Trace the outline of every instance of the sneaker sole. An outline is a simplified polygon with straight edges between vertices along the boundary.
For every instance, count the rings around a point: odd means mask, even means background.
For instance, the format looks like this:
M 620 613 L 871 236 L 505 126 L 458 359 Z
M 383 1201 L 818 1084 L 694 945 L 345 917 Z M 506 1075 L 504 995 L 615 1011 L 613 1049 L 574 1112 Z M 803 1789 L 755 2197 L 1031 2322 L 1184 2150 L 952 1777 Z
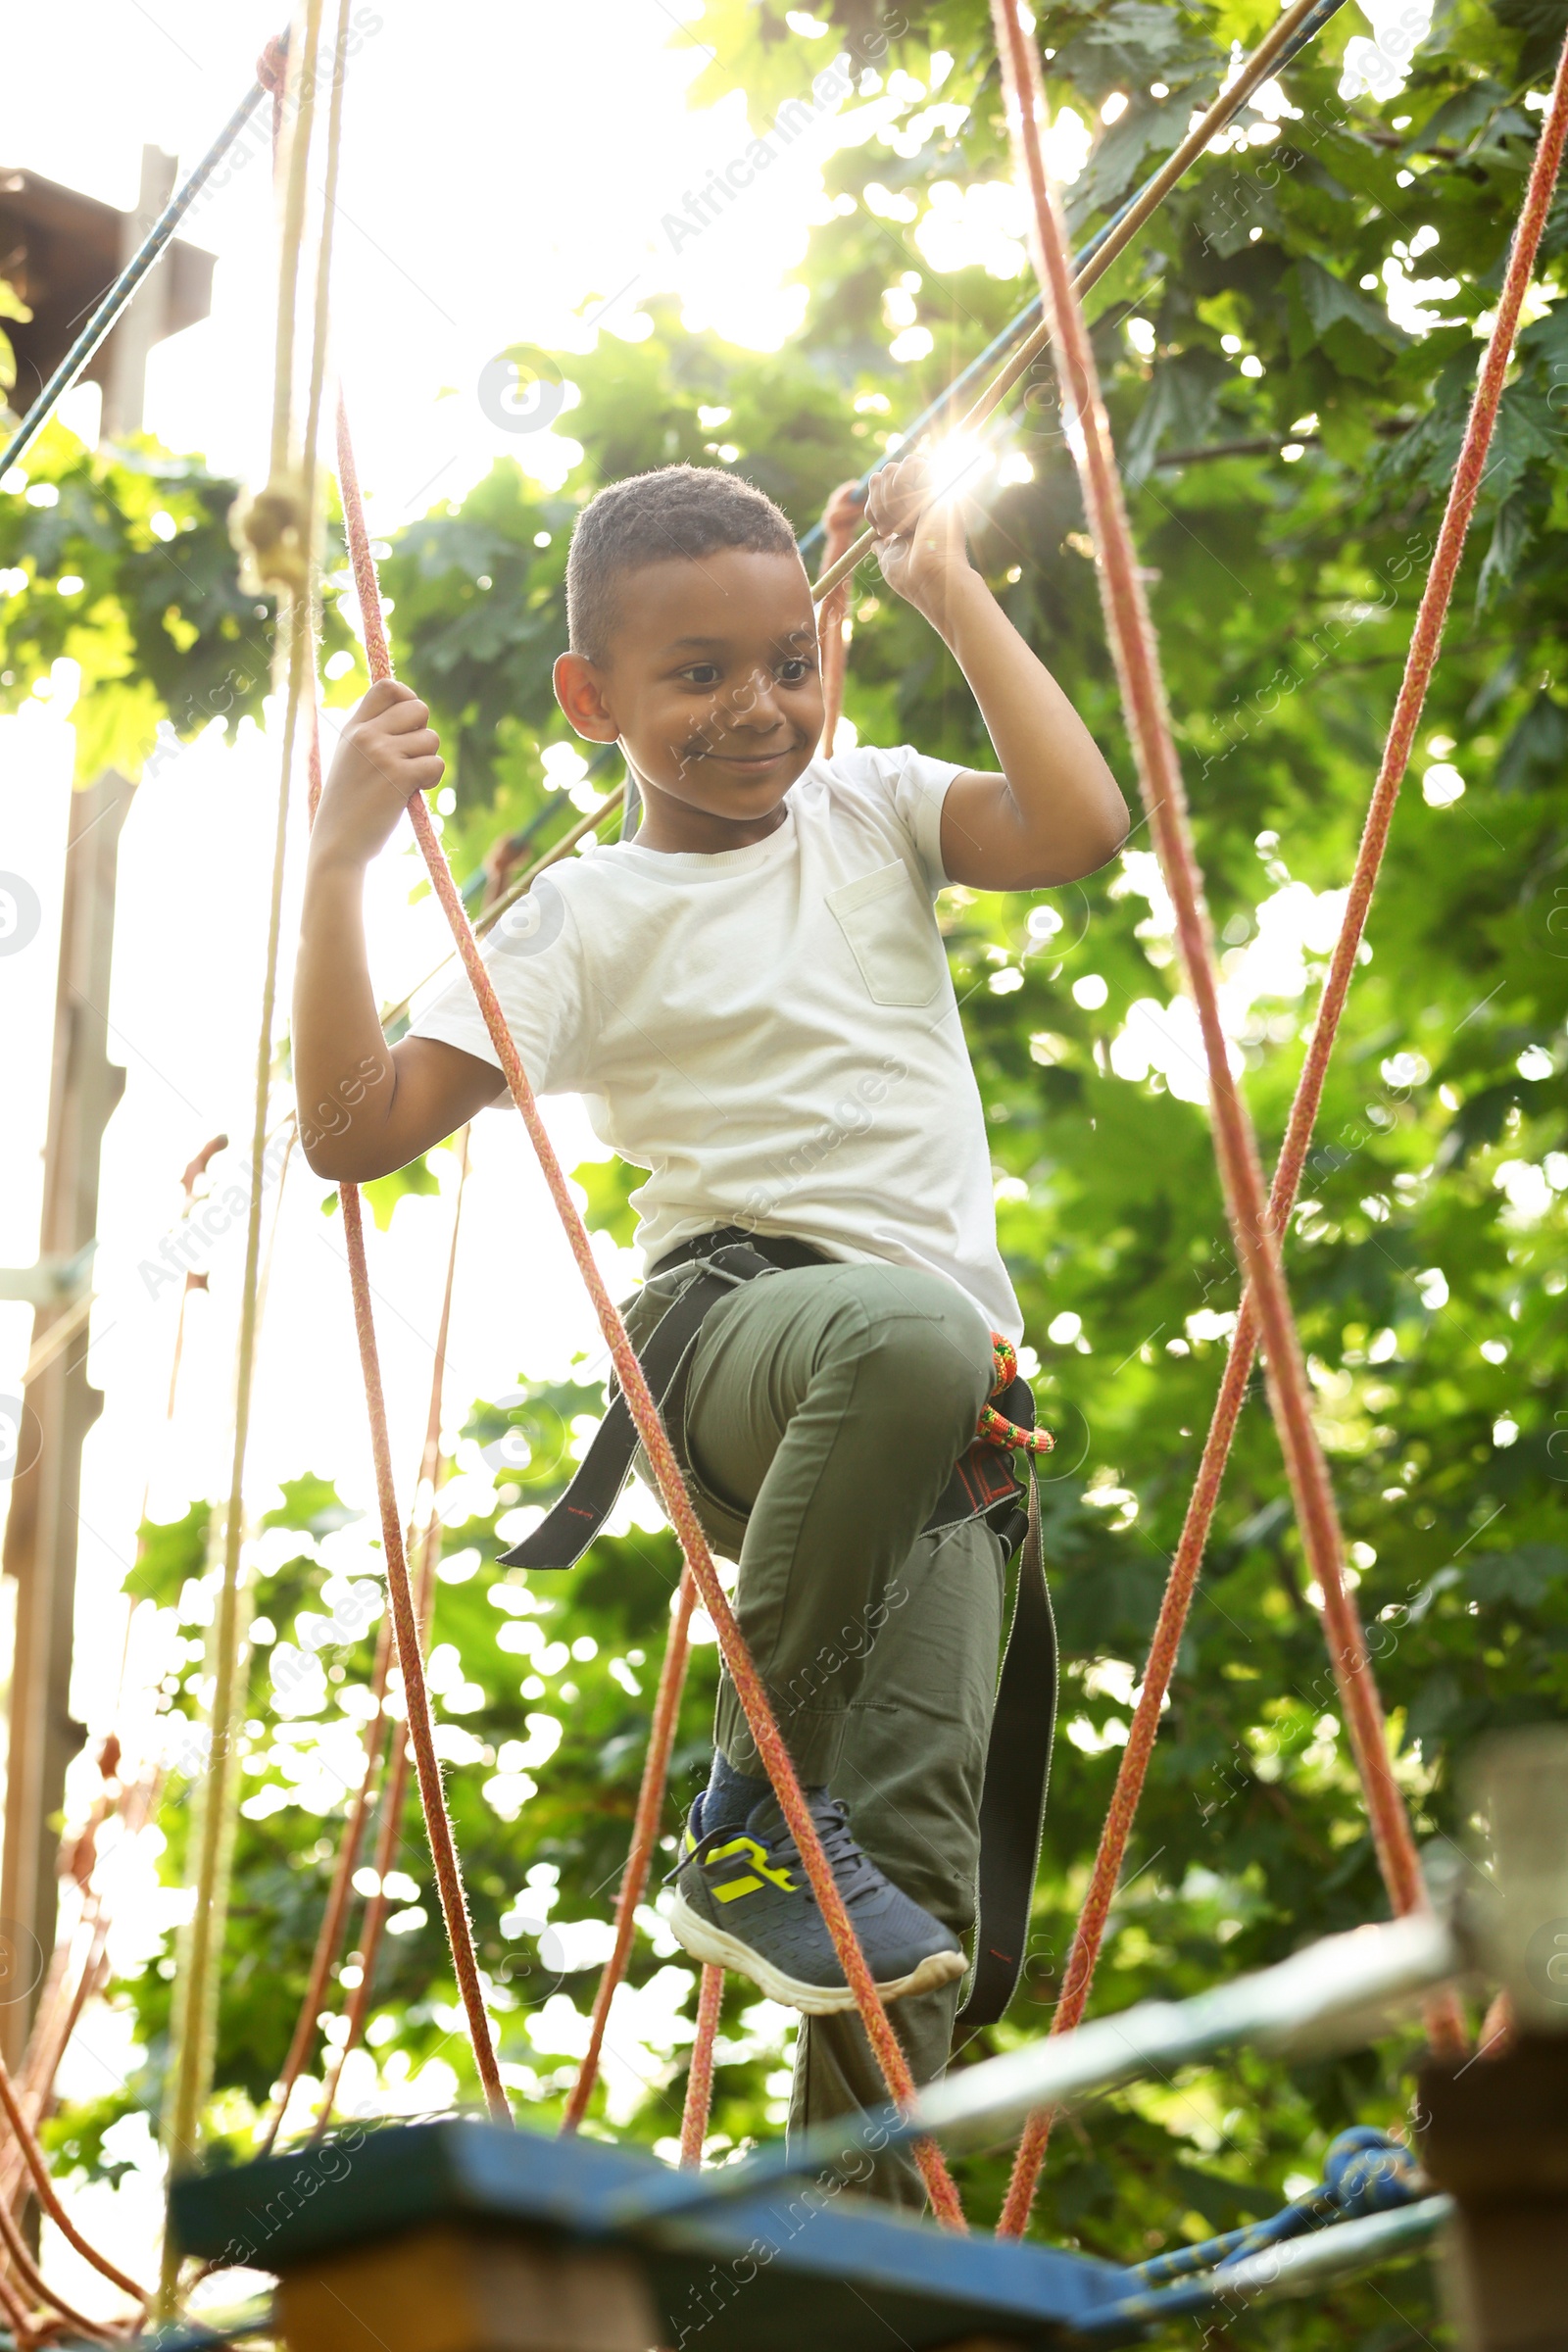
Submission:
M 847 1985 L 825 1986 L 795 1979 L 766 1960 L 751 1946 L 703 1918 L 677 1889 L 669 1917 L 671 1931 L 689 1955 L 706 1963 L 721 1966 L 748 1979 L 772 2000 L 811 2016 L 839 2014 L 856 2008 L 855 1994 Z M 960 1951 L 931 1953 L 906 1975 L 876 1986 L 884 2002 L 939 1987 L 962 1976 L 967 1965 Z

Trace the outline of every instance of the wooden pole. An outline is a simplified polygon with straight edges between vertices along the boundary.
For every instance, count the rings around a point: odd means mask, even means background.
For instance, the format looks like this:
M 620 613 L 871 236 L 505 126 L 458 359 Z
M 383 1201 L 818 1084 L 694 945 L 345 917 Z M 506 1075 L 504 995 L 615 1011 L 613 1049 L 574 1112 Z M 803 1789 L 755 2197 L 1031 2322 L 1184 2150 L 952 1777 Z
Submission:
M 68 1766 L 86 1735 L 70 1711 L 81 1446 L 104 1401 L 87 1381 L 85 1319 L 77 1336 L 50 1355 L 24 1384 L 21 1446 L 4 1541 L 3 1567 L 18 1587 L 0 1913 L 0 2054 L 13 2069 L 22 2061 L 46 1958 L 55 1943 L 57 1825 Z M 124 1069 L 109 1061 L 107 1013 L 120 834 L 135 788 L 113 770 L 73 798 L 66 861 L 39 1255 L 43 1261 L 82 1258 L 96 1237 L 101 1138 L 124 1086 Z M 74 1307 L 70 1298 L 35 1309 L 34 1350 Z

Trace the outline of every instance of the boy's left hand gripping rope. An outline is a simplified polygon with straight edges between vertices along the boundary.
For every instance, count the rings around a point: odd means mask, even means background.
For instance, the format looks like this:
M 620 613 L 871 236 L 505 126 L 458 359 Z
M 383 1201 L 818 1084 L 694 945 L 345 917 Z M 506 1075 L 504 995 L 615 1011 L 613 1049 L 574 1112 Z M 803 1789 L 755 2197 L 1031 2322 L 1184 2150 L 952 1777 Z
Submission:
M 647 1382 L 607 1286 L 548 1134 L 422 796 L 416 792 L 409 804 L 410 819 L 514 1102 L 518 1108 L 592 1301 L 624 1396 L 748 1722 L 893 2099 L 906 2106 L 914 2100 L 914 2082 L 853 1929 L 764 1690 L 722 1586 Z M 392 676 L 378 584 L 342 401 L 338 409 L 339 474 L 346 529 L 371 680 Z M 914 2150 L 937 2217 L 952 2228 L 965 2227 L 956 2189 L 936 2144 L 922 2140 Z M 475 2046 L 482 2073 L 490 2045 L 481 2001 Z M 383 1504 L 389 1563 L 394 1540 L 402 1548 L 394 1496 L 389 1519 Z M 457 1881 L 459 1913 L 470 1963 L 472 1948 Z M 422 1790 L 425 1778 L 424 1752 L 416 1741 Z M 368 1278 L 365 1279 L 364 1325 L 368 1329 Z M 430 1767 L 439 1800 L 441 1784 L 431 1749 Z M 456 1924 L 449 1910 L 455 1961 L 459 1951 Z

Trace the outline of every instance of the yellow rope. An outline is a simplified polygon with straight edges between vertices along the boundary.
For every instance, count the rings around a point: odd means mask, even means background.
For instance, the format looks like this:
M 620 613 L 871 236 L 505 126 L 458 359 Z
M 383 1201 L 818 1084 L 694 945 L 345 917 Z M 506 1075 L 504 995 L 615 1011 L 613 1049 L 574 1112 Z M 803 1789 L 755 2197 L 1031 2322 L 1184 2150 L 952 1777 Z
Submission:
M 290 796 L 313 642 L 313 578 L 318 479 L 314 443 L 324 384 L 326 277 L 330 260 L 331 192 L 335 187 L 341 130 L 340 85 L 345 44 L 341 19 L 328 128 L 327 203 L 318 249 L 307 429 L 295 460 L 293 380 L 296 310 L 306 229 L 305 197 L 323 0 L 304 0 L 290 46 L 290 111 L 282 227 L 270 493 L 292 471 L 291 543 L 301 562 L 282 561 L 255 527 L 258 501 L 239 521 L 259 568 L 282 590 L 278 664 L 283 673 L 284 718 L 254 1094 L 252 1176 L 240 1302 L 233 1453 L 223 1535 L 223 1571 L 212 1647 L 211 1744 L 195 1835 L 194 1908 L 180 1981 L 172 2095 L 166 2109 L 163 2138 L 172 2167 L 192 2161 L 212 2077 L 236 1771 L 234 1732 L 240 1695 L 245 1605 L 240 1576 L 246 1456 L 262 1293 L 262 1176 L 270 1087 Z M 174 2308 L 179 2257 L 172 2242 L 165 2247 L 159 2305 L 165 2317 Z

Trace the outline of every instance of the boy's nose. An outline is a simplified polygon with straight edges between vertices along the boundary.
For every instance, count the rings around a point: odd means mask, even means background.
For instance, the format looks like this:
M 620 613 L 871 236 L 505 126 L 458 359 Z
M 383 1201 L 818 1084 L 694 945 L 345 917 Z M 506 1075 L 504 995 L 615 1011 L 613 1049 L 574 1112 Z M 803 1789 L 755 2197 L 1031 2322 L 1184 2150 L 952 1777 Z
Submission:
M 756 673 L 737 697 L 732 720 L 738 731 L 770 732 L 782 722 L 783 715 L 777 697 L 776 682 L 768 671 Z

